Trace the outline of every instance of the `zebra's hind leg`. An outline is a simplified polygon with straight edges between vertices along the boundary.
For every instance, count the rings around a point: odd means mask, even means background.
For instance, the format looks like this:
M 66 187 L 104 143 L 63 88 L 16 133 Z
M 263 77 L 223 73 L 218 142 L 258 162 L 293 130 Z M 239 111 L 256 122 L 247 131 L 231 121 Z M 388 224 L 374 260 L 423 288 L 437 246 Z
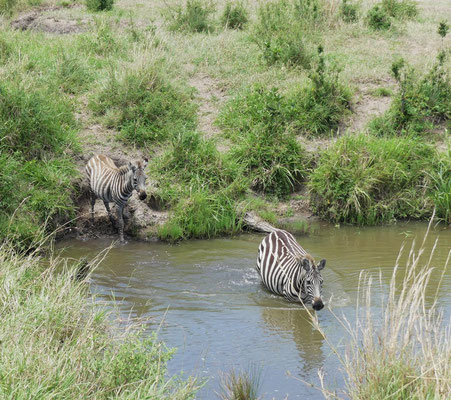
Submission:
M 125 207 L 121 206 L 119 206 L 117 207 L 117 211 L 119 230 L 120 242 L 123 243 L 125 242 L 124 237 L 123 231 L 124 229 L 123 209 Z
M 111 212 L 111 210 L 109 206 L 109 202 L 105 201 L 104 200 L 104 204 L 106 209 L 111 223 L 114 229 L 115 227 L 115 223 L 114 218 Z

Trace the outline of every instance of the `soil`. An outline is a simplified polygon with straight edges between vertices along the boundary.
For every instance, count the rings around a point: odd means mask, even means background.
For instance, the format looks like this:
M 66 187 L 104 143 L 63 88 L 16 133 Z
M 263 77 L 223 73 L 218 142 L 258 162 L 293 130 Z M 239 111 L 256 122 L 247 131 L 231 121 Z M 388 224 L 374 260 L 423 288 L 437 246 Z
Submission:
M 60 9 L 61 7 L 54 6 L 56 7 L 44 7 L 38 8 L 20 15 L 20 16 L 11 22 L 11 28 L 19 30 L 32 30 L 55 34 L 70 34 L 83 32 L 87 30 L 90 21 L 86 20 L 80 20 L 68 19 L 62 16 L 48 15 L 46 14 Z

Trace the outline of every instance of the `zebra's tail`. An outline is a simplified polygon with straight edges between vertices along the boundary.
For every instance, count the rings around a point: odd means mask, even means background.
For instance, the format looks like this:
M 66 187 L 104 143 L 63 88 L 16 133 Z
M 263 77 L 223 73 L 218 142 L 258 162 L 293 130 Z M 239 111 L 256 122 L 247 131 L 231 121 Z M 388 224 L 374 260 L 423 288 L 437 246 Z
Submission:
M 242 221 L 248 228 L 258 232 L 269 233 L 271 233 L 279 230 L 253 213 L 251 212 L 246 212 L 243 217 Z

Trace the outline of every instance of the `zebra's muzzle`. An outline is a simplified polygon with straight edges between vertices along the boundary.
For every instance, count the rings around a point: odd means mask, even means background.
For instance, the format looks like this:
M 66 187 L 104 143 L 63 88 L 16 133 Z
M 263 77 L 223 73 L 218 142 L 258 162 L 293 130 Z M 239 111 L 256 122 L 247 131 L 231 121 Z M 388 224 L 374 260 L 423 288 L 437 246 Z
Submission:
M 139 194 L 139 199 L 142 200 L 146 199 L 147 195 L 145 191 L 140 191 Z
M 324 306 L 323 301 L 321 299 L 317 299 L 315 298 L 312 302 L 312 308 L 317 311 L 321 310 Z

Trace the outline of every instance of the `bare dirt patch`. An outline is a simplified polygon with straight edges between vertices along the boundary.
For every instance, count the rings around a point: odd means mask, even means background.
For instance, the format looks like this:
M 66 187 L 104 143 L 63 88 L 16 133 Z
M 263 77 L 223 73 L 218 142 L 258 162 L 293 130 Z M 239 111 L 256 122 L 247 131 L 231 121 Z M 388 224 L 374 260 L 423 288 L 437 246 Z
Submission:
M 83 32 L 87 30 L 89 26 L 89 20 L 85 19 L 81 20 L 76 20 L 54 15 L 47 15 L 47 14 L 60 9 L 60 7 L 43 7 L 24 13 L 11 22 L 11 28 L 24 31 L 27 30 L 31 30 L 57 34 L 70 34 Z
M 197 100 L 199 105 L 198 116 L 198 129 L 208 138 L 218 137 L 222 131 L 214 124 L 220 109 L 222 105 L 228 98 L 223 89 L 220 88 L 217 81 L 205 74 L 196 74 L 189 79 L 188 83 L 197 90 Z M 229 149 L 228 143 L 223 140 L 217 144 L 218 151 L 225 152 Z
M 344 125 L 352 132 L 359 132 L 364 130 L 369 122 L 374 118 L 383 114 L 389 109 L 391 102 L 391 96 L 378 96 L 374 95 L 374 90 L 381 87 L 387 88 L 393 86 L 393 81 L 389 79 L 376 83 L 365 83 L 359 86 L 356 96 L 357 100 L 353 108 L 353 113 L 349 121 Z

